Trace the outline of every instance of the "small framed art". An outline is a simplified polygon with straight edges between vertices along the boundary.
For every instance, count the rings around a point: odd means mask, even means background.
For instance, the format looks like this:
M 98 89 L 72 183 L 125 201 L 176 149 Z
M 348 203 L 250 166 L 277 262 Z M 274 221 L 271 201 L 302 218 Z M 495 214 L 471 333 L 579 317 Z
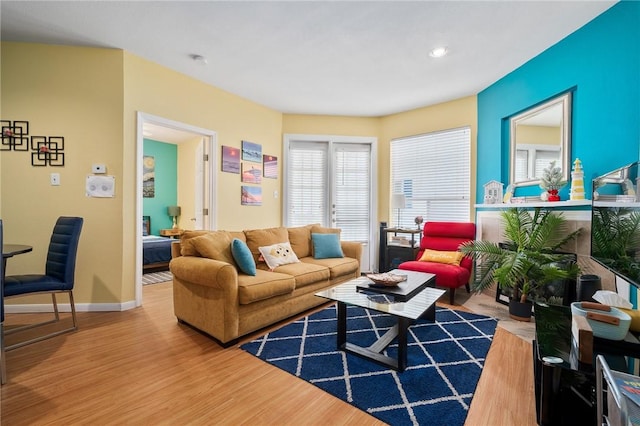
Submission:
M 263 169 L 264 173 L 263 175 L 265 178 L 276 179 L 278 178 L 278 161 L 277 157 L 269 155 L 263 155 Z
M 241 204 L 249 206 L 262 206 L 262 187 L 245 186 L 241 186 Z
M 222 171 L 225 172 L 239 174 L 240 172 L 240 149 L 232 147 L 226 146 L 222 146 Z
M 242 165 L 242 171 L 241 180 L 245 183 L 249 183 L 260 184 L 262 180 L 262 165 L 253 163 L 243 162 Z
M 262 160 L 262 148 L 260 144 L 242 140 L 242 160 L 246 161 L 250 161 L 260 163 Z

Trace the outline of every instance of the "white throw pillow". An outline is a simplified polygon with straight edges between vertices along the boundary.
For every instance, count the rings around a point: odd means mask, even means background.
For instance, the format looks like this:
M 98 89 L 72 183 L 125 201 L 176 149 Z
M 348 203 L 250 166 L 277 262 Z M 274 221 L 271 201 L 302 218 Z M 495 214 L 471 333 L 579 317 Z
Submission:
M 274 244 L 269 246 L 259 247 L 259 250 L 268 267 L 272 270 L 279 266 L 299 262 L 299 260 L 288 242 Z

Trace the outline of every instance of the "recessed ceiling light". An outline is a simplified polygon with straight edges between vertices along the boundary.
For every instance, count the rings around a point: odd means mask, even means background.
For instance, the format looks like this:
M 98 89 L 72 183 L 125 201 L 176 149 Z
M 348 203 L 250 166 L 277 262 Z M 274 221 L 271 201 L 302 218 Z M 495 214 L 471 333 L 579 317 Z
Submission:
M 432 49 L 429 54 L 431 57 L 438 58 L 445 56 L 448 52 L 448 49 L 445 47 L 438 47 L 433 49 Z

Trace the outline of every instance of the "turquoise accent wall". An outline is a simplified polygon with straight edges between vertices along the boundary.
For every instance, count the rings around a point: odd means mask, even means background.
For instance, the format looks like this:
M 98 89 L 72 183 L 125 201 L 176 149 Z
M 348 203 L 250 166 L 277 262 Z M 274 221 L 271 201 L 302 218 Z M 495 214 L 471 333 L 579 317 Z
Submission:
M 595 177 L 639 159 L 640 149 L 640 1 L 621 1 L 572 34 L 496 82 L 478 94 L 477 202 L 481 203 L 484 196 L 483 185 L 491 180 L 502 181 L 507 186 L 509 179 L 508 117 L 563 92 L 573 89 L 572 162 L 576 157 L 581 159 L 585 174 L 585 190 L 590 194 L 590 181 Z M 538 195 L 541 190 L 537 186 L 528 190 L 518 189 L 517 195 Z M 563 200 L 569 199 L 569 184 L 560 192 Z
M 159 235 L 159 229 L 172 228 L 172 219 L 167 214 L 167 207 L 171 205 L 177 205 L 177 145 L 155 141 L 148 139 L 144 139 L 144 146 L 143 150 L 145 156 L 153 156 L 155 159 L 155 196 L 152 198 L 143 198 L 143 215 L 151 216 L 151 234 L 155 235 Z

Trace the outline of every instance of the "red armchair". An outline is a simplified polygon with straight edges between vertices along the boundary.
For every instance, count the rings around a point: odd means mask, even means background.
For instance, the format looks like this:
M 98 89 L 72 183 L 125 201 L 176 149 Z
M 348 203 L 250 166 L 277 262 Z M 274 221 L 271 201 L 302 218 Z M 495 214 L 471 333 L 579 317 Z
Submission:
M 434 250 L 439 252 L 428 252 L 436 256 L 426 256 L 430 258 L 437 258 L 440 253 L 445 258 L 452 253 L 443 253 L 457 251 L 460 245 L 464 242 L 475 239 L 476 228 L 474 223 L 466 222 L 427 222 L 424 226 L 423 236 L 420 243 L 420 248 L 416 260 L 404 262 L 399 265 L 399 269 L 430 273 L 436 274 L 436 286 L 449 288 L 449 298 L 450 304 L 454 305 L 454 297 L 456 288 L 463 286 L 470 292 L 469 281 L 474 262 L 468 257 L 462 257 L 458 265 L 431 261 L 420 260 L 426 250 Z

